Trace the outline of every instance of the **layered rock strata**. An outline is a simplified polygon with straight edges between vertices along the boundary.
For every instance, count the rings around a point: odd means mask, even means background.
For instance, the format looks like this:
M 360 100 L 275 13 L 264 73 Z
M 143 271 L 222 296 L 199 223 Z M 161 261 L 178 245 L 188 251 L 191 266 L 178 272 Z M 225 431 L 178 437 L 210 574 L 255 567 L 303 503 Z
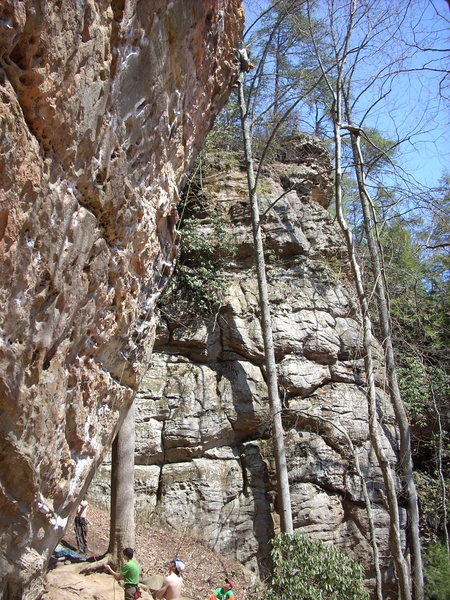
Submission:
M 177 190 L 215 116 L 227 99 L 234 69 L 233 50 L 238 43 L 243 21 L 240 0 L 22 0 L 3 0 L 0 9 L 0 114 L 1 126 L 0 181 L 1 188 L 0 225 L 0 598 L 36 598 L 40 592 L 40 574 L 127 410 L 150 357 L 154 336 L 154 305 L 169 276 L 176 251 Z
M 228 290 L 221 309 L 213 320 L 162 314 L 154 358 L 138 392 L 136 474 L 137 507 L 141 518 L 194 538 L 227 555 L 233 556 L 263 577 L 267 574 L 270 538 L 278 531 L 277 496 L 263 350 L 245 170 L 241 168 L 217 169 L 204 173 L 202 195 L 211 197 L 211 205 L 228 215 L 237 252 L 227 271 Z M 329 156 L 316 139 L 291 140 L 279 162 L 268 167 L 259 186 L 264 244 L 268 251 L 268 277 L 279 385 L 284 407 L 283 416 L 295 531 L 333 543 L 365 565 L 369 579 L 373 576 L 369 530 L 361 483 L 355 468 L 355 452 L 369 489 L 385 579 L 392 576 L 388 542 L 388 518 L 380 493 L 384 486 L 369 439 L 367 401 L 365 390 L 361 322 L 343 238 L 332 215 L 327 209 L 331 196 Z M 391 461 L 396 461 L 397 434 L 390 404 L 385 392 L 378 348 L 378 398 L 385 436 L 384 444 Z M 107 468 L 90 492 L 99 498 L 107 485 Z

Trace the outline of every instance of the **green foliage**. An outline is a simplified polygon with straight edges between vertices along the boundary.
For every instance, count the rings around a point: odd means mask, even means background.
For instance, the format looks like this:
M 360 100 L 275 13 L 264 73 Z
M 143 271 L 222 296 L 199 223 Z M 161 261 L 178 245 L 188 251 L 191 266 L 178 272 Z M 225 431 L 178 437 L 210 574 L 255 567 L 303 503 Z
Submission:
M 443 263 L 447 263 L 447 271 L 448 271 L 450 259 L 448 249 L 450 242 L 450 230 L 449 226 L 450 214 L 450 176 L 446 174 L 441 181 L 441 184 L 437 194 L 436 202 L 431 215 L 431 228 L 427 232 L 427 237 L 428 245 L 438 251 L 438 256 Z
M 448 600 L 450 597 L 450 556 L 445 546 L 438 544 L 433 544 L 428 549 L 426 555 L 425 580 L 425 596 L 427 600 Z
M 444 503 L 442 485 L 440 480 L 435 472 L 429 473 L 422 472 L 417 470 L 415 473 L 415 479 L 421 507 L 422 517 L 422 534 L 425 541 L 435 542 L 440 539 L 444 539 L 444 529 L 447 525 L 445 522 Z M 450 482 L 446 481 L 446 496 L 448 497 L 450 490 Z M 445 450 L 448 461 L 450 448 L 447 443 Z
M 346 274 L 343 267 L 343 263 L 341 258 L 335 257 L 325 257 L 322 261 L 323 270 L 320 276 L 321 282 L 326 283 L 330 283 L 335 284 L 340 281 L 346 278 Z
M 450 343 L 450 258 L 448 249 L 450 213 L 450 196 L 449 185 L 446 181 L 433 199 L 433 213 L 424 221 L 407 221 L 399 216 L 385 224 L 381 238 L 384 255 L 385 271 L 391 299 L 391 313 L 398 345 L 405 352 L 407 345 L 416 350 L 415 354 L 426 358 L 428 362 L 447 364 L 449 359 L 448 350 Z
M 369 595 L 363 584 L 363 568 L 334 547 L 296 534 L 278 534 L 272 542 L 273 548 L 271 554 L 274 565 L 273 575 L 268 589 L 264 595 L 267 600 L 326 600 L 345 598 L 347 600 L 368 600 Z
M 385 228 L 381 240 L 384 251 L 385 272 L 390 293 L 390 304 L 395 344 L 397 348 L 397 358 L 401 390 L 413 425 L 433 429 L 432 424 L 436 417 L 434 403 L 440 412 L 445 410 L 448 387 L 447 381 L 448 359 L 450 291 L 448 275 L 439 260 L 440 268 L 435 269 L 436 253 L 425 253 L 418 242 L 411 233 L 412 227 L 398 218 Z
M 400 388 L 411 426 L 411 442 L 415 465 L 415 478 L 421 506 L 421 528 L 424 539 L 438 540 L 444 536 L 443 507 L 444 502 L 441 475 L 446 481 L 448 497 L 449 479 L 450 449 L 448 443 L 448 404 L 449 390 L 447 349 L 448 345 L 448 300 L 449 288 L 444 271 L 436 272 L 433 265 L 435 254 L 421 252 L 421 248 L 411 233 L 412 228 L 398 218 L 385 228 L 382 240 L 385 251 L 385 271 L 389 285 L 391 301 L 391 314 L 393 322 Z
M 202 207 L 198 206 L 192 210 L 188 211 L 189 216 L 182 221 L 181 232 L 181 244 L 180 255 L 175 272 L 168 289 L 161 302 L 164 309 L 172 312 L 208 316 L 218 311 L 226 289 L 226 281 L 223 272 L 223 268 L 236 252 L 233 238 L 229 231 L 229 220 L 225 215 L 221 215 L 212 209 L 207 212 Z
M 326 25 L 313 17 L 308 19 L 304 0 L 276 0 L 258 23 L 258 28 L 254 33 L 254 39 L 249 41 L 252 53 L 252 60 L 259 66 L 255 71 L 256 80 L 252 89 L 251 107 L 253 126 L 254 156 L 259 156 L 275 125 L 279 128 L 272 145 L 281 145 L 280 140 L 289 135 L 296 135 L 301 129 L 316 134 L 322 133 L 322 122 L 329 120 L 328 107 L 332 101 L 329 87 L 320 75 L 314 49 L 314 44 L 322 48 L 328 39 Z M 315 34 L 314 43 L 311 34 L 311 29 Z M 329 79 L 333 80 L 333 74 L 329 72 Z M 276 153 L 276 148 L 270 148 L 272 153 Z M 297 102 L 297 108 L 292 110 L 293 105 Z
M 203 155 L 207 157 L 218 153 L 222 154 L 222 160 L 230 159 L 235 160 L 235 153 L 242 153 L 242 147 L 239 108 L 236 95 L 232 93 L 227 104 L 216 117 L 213 127 L 207 137 L 203 150 Z
M 411 421 L 416 425 L 423 427 L 428 423 L 427 414 L 430 409 L 429 388 L 426 373 L 422 364 L 415 356 L 405 356 L 402 361 L 402 365 L 398 367 L 398 374 L 400 390 Z
M 446 524 L 444 520 L 444 492 L 448 498 L 450 488 L 450 482 L 448 476 L 448 467 L 450 463 L 450 450 L 448 430 L 445 419 L 449 394 L 448 378 L 445 371 L 436 364 L 430 365 L 425 364 L 417 357 L 398 352 L 399 363 L 398 372 L 400 389 L 411 425 L 411 442 L 415 463 L 415 479 L 421 507 L 421 529 L 424 540 L 436 540 L 444 537 Z M 441 473 L 445 481 L 446 491 L 442 489 Z
M 426 284 L 429 318 L 427 326 L 427 334 L 431 337 L 434 353 L 449 360 L 448 350 L 450 345 L 450 223 L 450 176 L 443 179 L 441 187 L 435 198 L 435 203 L 431 217 L 431 222 L 424 227 L 421 233 L 421 238 L 426 244 L 426 254 L 424 258 L 426 266 L 425 280 Z
M 398 375 L 400 388 L 411 423 L 414 427 L 418 427 L 430 430 L 430 437 L 435 429 L 434 424 L 437 418 L 436 410 L 441 414 L 445 414 L 449 390 L 448 379 L 444 370 L 435 365 L 427 366 L 416 357 L 399 352 L 399 358 Z

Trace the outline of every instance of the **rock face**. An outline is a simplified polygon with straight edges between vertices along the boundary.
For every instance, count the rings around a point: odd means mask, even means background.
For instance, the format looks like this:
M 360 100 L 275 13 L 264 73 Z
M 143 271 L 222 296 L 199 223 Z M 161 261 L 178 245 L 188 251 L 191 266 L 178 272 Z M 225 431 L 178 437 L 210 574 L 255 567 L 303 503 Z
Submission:
M 278 529 L 276 482 L 271 437 L 271 418 L 268 404 L 256 277 L 253 265 L 251 228 L 245 173 L 240 168 L 223 169 L 203 176 L 203 194 L 211 196 L 211 205 L 229 215 L 237 252 L 227 271 L 229 283 L 226 299 L 213 322 L 163 315 L 158 332 L 155 354 L 138 393 L 136 475 L 137 504 L 141 517 L 158 526 L 181 532 L 241 561 L 262 576 L 267 575 L 269 540 Z M 390 578 L 387 518 L 378 490 L 384 486 L 368 438 L 367 401 L 363 385 L 362 336 L 361 324 L 342 235 L 327 208 L 330 198 L 330 168 L 328 156 L 318 142 L 307 138 L 293 141 L 278 163 L 269 166 L 260 185 L 263 236 L 269 253 L 268 279 L 280 389 L 284 404 L 284 419 L 295 530 L 335 544 L 367 566 L 367 577 L 371 579 L 371 547 L 362 490 L 349 437 L 369 487 L 385 577 Z M 396 436 L 391 407 L 381 387 L 384 382 L 379 374 L 379 409 L 382 413 L 386 447 L 391 460 L 395 462 Z M 90 492 L 100 498 L 108 484 L 105 469 Z M 273 200 L 288 191 L 272 208 Z
M 140 379 L 147 367 L 154 338 L 154 304 L 170 273 L 175 254 L 178 188 L 217 112 L 226 101 L 233 73 L 233 48 L 238 44 L 243 18 L 240 0 L 43 0 L 3 0 L 0 9 L 0 109 L 1 131 L 0 178 L 2 193 L 0 207 L 0 598 L 35 598 L 39 593 L 41 572 L 127 410 Z

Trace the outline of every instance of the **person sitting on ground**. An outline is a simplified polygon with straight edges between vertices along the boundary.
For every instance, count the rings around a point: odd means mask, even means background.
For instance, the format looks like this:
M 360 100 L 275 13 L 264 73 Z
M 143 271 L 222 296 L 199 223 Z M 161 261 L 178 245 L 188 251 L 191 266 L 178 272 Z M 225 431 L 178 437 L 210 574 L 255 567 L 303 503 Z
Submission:
M 235 584 L 231 579 L 225 577 L 225 585 L 214 590 L 213 594 L 210 596 L 210 600 L 235 600 L 233 589 Z
M 134 551 L 132 548 L 125 548 L 123 551 L 123 555 L 127 560 L 121 568 L 120 572 L 116 572 L 108 565 L 104 566 L 118 581 L 123 579 L 124 583 L 124 600 L 133 600 L 137 597 L 136 593 L 140 591 L 138 586 L 140 578 L 140 571 L 141 573 L 140 565 L 133 559 Z
M 173 557 L 169 564 L 169 574 L 164 578 L 162 586 L 157 590 L 150 590 L 154 598 L 158 599 L 173 600 L 178 600 L 180 597 L 183 584 L 181 573 L 185 568 L 185 563 L 176 557 Z

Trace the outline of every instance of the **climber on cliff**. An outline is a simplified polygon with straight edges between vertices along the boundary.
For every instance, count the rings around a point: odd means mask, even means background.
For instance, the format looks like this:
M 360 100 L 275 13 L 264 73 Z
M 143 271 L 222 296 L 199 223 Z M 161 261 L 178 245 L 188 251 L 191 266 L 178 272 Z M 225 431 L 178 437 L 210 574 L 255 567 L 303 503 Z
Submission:
M 239 83 L 243 84 L 245 79 L 245 74 L 249 72 L 253 67 L 254 69 L 254 64 L 249 60 L 248 52 L 246 48 L 242 47 L 243 48 L 235 49 L 235 57 L 239 64 L 239 73 L 237 78 L 237 82 L 231 87 L 237 87 L 238 82 Z
M 88 503 L 84 498 L 78 506 L 77 511 L 74 522 L 74 527 L 78 550 L 83 554 L 85 554 L 87 549 L 87 530 L 89 522 L 87 517 Z
M 183 584 L 181 573 L 185 568 L 185 563 L 176 557 L 173 557 L 169 564 L 169 574 L 164 579 L 162 586 L 156 590 L 150 590 L 153 597 L 157 599 L 174 600 L 178 600 L 181 596 L 181 592 Z
M 233 589 L 235 584 L 231 579 L 225 577 L 225 584 L 221 587 L 215 589 L 213 593 L 210 597 L 210 600 L 235 600 Z

